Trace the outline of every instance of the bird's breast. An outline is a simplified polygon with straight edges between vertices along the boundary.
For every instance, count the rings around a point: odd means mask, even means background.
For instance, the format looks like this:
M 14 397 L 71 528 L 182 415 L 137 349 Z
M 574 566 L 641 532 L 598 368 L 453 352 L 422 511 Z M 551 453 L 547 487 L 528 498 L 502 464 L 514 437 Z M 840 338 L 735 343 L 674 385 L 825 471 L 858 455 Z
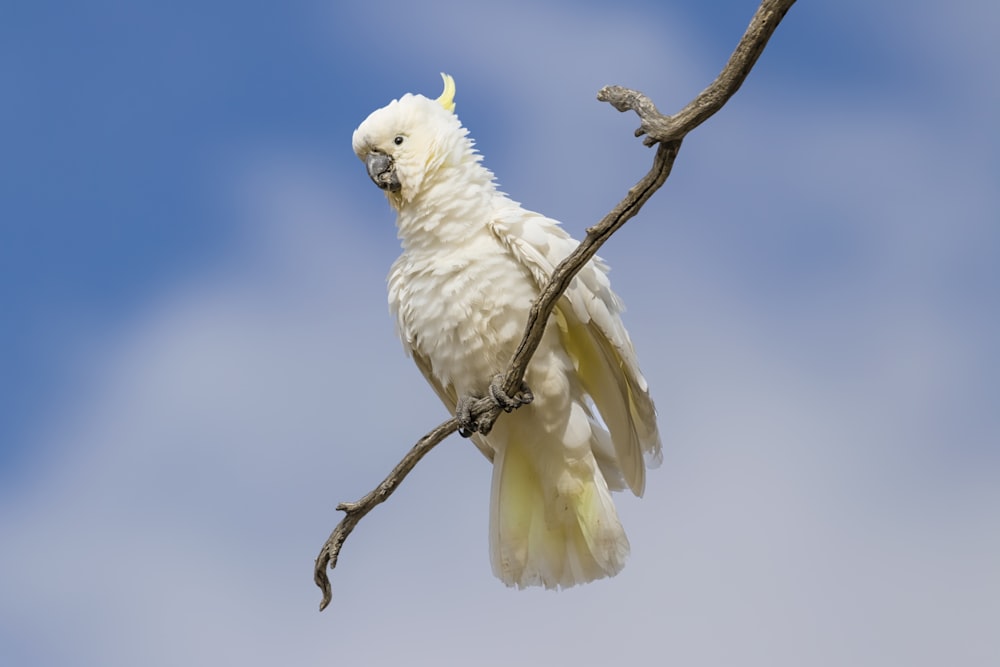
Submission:
M 389 306 L 395 314 L 402 342 L 429 361 L 433 372 L 442 383 L 453 385 L 459 394 L 483 394 L 491 377 L 505 369 L 522 335 L 531 303 L 538 293 L 529 272 L 490 237 L 460 247 L 432 252 L 406 252 L 395 263 L 389 277 Z

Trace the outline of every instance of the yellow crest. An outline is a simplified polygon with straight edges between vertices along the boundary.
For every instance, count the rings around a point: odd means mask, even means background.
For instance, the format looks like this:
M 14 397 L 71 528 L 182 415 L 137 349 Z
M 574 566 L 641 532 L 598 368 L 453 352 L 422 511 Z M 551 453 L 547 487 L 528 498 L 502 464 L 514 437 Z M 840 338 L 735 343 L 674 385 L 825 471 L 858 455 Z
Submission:
M 440 97 L 438 97 L 436 101 L 447 111 L 454 112 L 455 106 L 454 98 L 456 90 L 454 79 L 449 75 L 441 72 L 441 76 L 444 82 L 444 90 Z

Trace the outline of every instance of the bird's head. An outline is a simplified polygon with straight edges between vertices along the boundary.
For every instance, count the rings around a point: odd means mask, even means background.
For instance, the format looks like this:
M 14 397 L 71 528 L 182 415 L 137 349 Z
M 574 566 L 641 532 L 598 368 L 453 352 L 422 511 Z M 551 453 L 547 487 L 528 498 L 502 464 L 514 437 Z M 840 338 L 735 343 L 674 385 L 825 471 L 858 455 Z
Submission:
M 435 101 L 421 95 L 408 94 L 371 113 L 353 133 L 353 150 L 365 164 L 371 180 L 386 193 L 391 203 L 397 208 L 419 195 L 429 176 L 461 154 L 469 151 L 468 142 L 464 140 L 466 133 L 454 113 L 455 84 L 451 76 L 443 74 L 444 92 Z

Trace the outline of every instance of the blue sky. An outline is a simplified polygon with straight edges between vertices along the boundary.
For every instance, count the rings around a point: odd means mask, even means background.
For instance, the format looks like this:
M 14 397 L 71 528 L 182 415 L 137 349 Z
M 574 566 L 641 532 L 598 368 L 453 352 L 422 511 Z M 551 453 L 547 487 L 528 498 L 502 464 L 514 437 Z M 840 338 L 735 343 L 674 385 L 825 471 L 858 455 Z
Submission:
M 661 414 L 666 461 L 649 477 L 645 499 L 618 498 L 634 554 L 621 576 L 560 594 L 507 590 L 490 575 L 487 550 L 488 464 L 464 440 L 448 440 L 426 459 L 393 499 L 367 518 L 345 546 L 330 608 L 319 615 L 311 561 L 338 517 L 332 508 L 371 489 L 416 438 L 447 416 L 394 339 L 383 279 L 398 249 L 389 209 L 350 150 L 350 133 L 369 112 L 408 91 L 438 95 L 440 70 L 456 76 L 458 112 L 505 190 L 527 206 L 559 219 L 577 236 L 607 211 L 647 168 L 652 155 L 630 136 L 636 120 L 595 101 L 597 89 L 612 82 L 644 90 L 666 111 L 678 109 L 715 76 L 757 5 L 752 2 L 379 3 L 18 3 L 0 21 L 0 293 L 0 534 L 0 663 L 13 665 L 266 664 L 314 661 L 477 665 L 629 662 L 722 665 L 990 665 L 1000 662 L 994 619 L 1000 617 L 1000 381 L 1000 214 L 998 10 L 986 2 L 801 3 L 793 8 L 742 90 L 723 111 L 687 139 L 668 184 L 603 251 Z

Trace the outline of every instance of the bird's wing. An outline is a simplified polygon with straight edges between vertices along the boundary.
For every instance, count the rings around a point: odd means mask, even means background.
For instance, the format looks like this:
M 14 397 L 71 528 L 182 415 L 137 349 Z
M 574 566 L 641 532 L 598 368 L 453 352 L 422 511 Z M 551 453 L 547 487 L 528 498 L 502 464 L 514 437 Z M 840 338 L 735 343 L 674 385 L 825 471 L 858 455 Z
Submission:
M 410 353 L 418 368 L 437 395 L 444 404 L 451 415 L 455 415 L 457 407 L 457 392 L 451 384 L 445 385 L 433 374 L 429 359 L 415 349 L 409 349 Z M 470 438 L 479 450 L 492 462 L 494 457 L 494 450 L 488 446 L 479 434 L 474 434 Z
M 581 383 L 597 408 L 610 433 L 617 462 L 626 482 L 636 495 L 641 495 L 644 489 L 646 464 L 652 467 L 660 463 L 662 456 L 654 406 L 645 380 L 639 369 L 634 348 L 621 320 L 622 302 L 611 290 L 606 264 L 595 257 L 580 270 L 555 308 L 554 318 L 560 328 L 563 344 L 575 361 Z M 529 268 L 540 290 L 545 286 L 558 263 L 571 253 L 578 244 L 555 221 L 512 204 L 499 209 L 490 224 L 492 232 L 520 263 Z

